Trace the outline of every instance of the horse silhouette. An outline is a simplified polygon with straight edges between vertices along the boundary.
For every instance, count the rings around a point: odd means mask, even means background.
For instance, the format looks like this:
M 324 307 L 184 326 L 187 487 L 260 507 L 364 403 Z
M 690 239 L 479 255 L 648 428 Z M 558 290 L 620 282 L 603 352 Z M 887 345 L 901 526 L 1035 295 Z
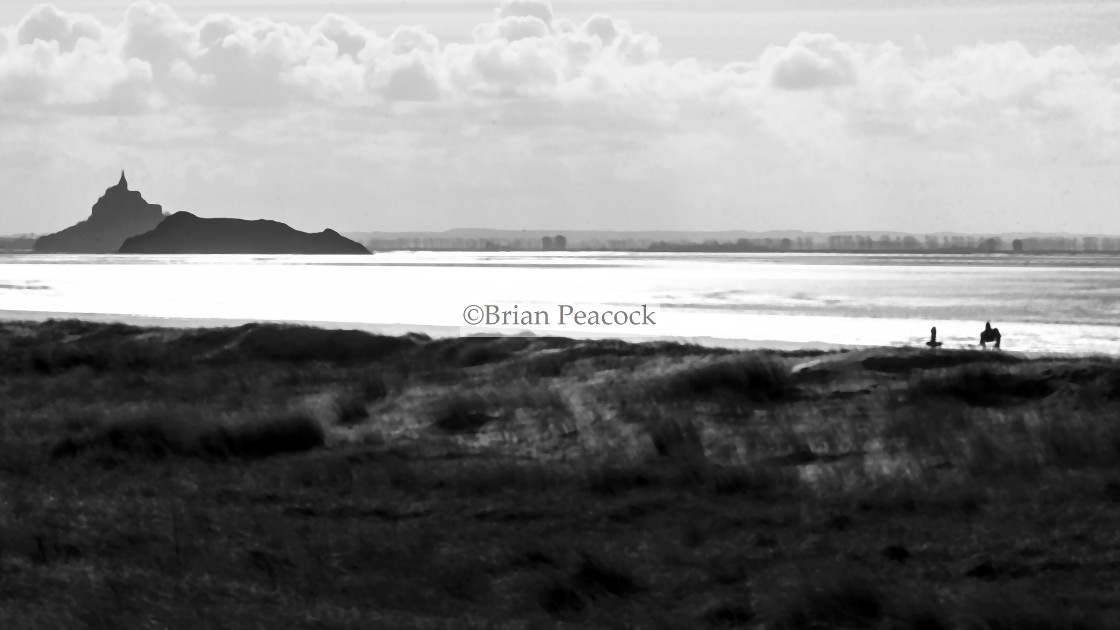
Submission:
M 936 327 L 931 327 L 931 337 L 929 341 L 924 344 L 932 348 L 936 348 L 942 346 L 942 342 L 937 341 L 937 331 Z
M 990 322 L 986 322 L 985 327 L 980 336 L 980 344 L 982 348 L 986 348 L 986 343 L 994 342 L 994 349 L 1000 349 L 1001 335 L 998 328 L 992 328 Z

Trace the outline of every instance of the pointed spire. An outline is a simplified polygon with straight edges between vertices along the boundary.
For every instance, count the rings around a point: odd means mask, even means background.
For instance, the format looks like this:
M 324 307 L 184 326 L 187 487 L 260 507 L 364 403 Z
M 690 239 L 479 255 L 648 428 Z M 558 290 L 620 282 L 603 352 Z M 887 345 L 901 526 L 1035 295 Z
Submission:
M 122 170 L 120 181 L 118 182 L 118 186 L 124 188 L 126 191 L 128 188 L 128 184 L 126 179 L 124 170 Z

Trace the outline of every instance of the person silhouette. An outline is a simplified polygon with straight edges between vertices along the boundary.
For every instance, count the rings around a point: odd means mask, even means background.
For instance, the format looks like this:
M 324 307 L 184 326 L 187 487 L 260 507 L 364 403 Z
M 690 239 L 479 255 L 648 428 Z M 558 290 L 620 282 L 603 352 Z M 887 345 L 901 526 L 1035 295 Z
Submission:
M 924 344 L 932 348 L 936 348 L 942 346 L 942 342 L 937 341 L 937 331 L 936 327 L 931 327 L 931 337 L 929 341 Z

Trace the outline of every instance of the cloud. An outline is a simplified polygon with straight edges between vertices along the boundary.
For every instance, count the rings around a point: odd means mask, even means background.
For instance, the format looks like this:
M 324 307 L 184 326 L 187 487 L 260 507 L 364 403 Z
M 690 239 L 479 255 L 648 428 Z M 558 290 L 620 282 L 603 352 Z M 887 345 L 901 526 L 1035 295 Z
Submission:
M 146 86 L 151 80 L 151 67 L 146 62 L 107 54 L 103 44 L 84 37 L 76 41 L 72 50 L 62 53 L 63 42 L 38 38 L 31 43 L 17 46 L 0 57 L 0 96 L 7 107 L 61 107 L 67 109 L 77 106 L 86 106 L 91 111 L 99 111 L 107 107 L 130 113 L 143 109 L 142 103 L 149 95 Z
M 496 13 L 502 18 L 521 17 L 533 17 L 538 19 L 547 24 L 552 22 L 553 18 L 553 11 L 550 2 L 543 0 L 504 0 Z
M 852 85 L 857 81 L 857 65 L 852 47 L 843 43 L 835 35 L 801 33 L 787 47 L 770 48 L 763 57 L 763 63 L 769 65 L 771 80 L 776 87 L 791 90 L 802 90 Z
M 368 77 L 368 86 L 379 94 L 391 100 L 402 101 L 433 101 L 438 99 L 442 91 L 430 58 L 420 52 L 414 51 L 403 55 L 393 56 L 383 61 Z
M 194 30 L 186 24 L 166 5 L 154 5 L 148 2 L 139 2 L 129 7 L 126 12 L 124 21 L 118 29 L 118 34 L 121 38 L 121 46 L 119 52 L 121 56 L 143 60 L 162 71 L 166 71 L 175 60 L 190 60 L 197 37 Z
M 532 38 L 539 39 L 549 37 L 553 32 L 550 22 L 535 16 L 510 16 L 502 18 L 495 22 L 480 25 L 475 29 L 474 38 L 476 42 L 485 43 L 499 40 L 514 41 Z
M 51 5 L 41 5 L 32 9 L 15 28 L 16 43 L 23 45 L 32 45 L 37 41 L 48 42 L 56 42 L 62 52 L 72 51 L 80 39 L 85 38 L 96 41 L 102 37 L 104 29 L 94 18 L 81 14 L 70 14 L 60 11 Z
M 302 103 L 378 107 L 397 101 L 429 101 L 519 97 L 550 100 L 636 92 L 646 79 L 630 70 L 659 60 L 659 43 L 651 35 L 633 32 L 628 23 L 598 14 L 579 27 L 566 20 L 555 20 L 550 3 L 537 0 L 506 0 L 496 11 L 495 20 L 478 26 L 471 44 L 445 44 L 421 26 L 400 27 L 384 38 L 346 17 L 329 14 L 308 30 L 265 18 L 247 20 L 225 13 L 213 14 L 194 24 L 183 19 L 167 5 L 142 0 L 130 6 L 119 26 L 106 26 L 87 16 L 66 13 L 49 6 L 37 8 L 16 26 L 14 42 L 0 49 L 0 91 L 18 96 L 19 102 L 62 107 L 91 104 L 101 95 L 100 107 L 128 111 L 189 106 L 280 108 Z M 59 68 L 97 76 L 102 88 L 94 91 Z M 655 82 L 665 86 L 674 80 L 666 75 Z M 135 98 L 121 100 L 120 93 L 133 94 Z
M 596 14 L 586 20 L 582 26 L 583 31 L 590 35 L 598 37 L 602 45 L 608 46 L 612 44 L 619 33 L 619 29 L 616 25 L 615 20 L 609 16 L 602 14 Z
M 365 28 L 350 18 L 334 14 L 327 14 L 312 28 L 312 32 L 320 34 L 335 45 L 339 56 L 348 56 L 352 59 L 356 60 L 374 36 L 373 32 Z
M 580 23 L 556 17 L 550 3 L 540 0 L 504 0 L 467 43 L 445 43 L 421 26 L 403 26 L 385 35 L 375 32 L 344 16 L 329 14 L 308 29 L 266 18 L 247 19 L 220 12 L 190 23 L 165 4 L 142 0 L 129 7 L 118 25 L 103 24 L 91 17 L 42 5 L 0 33 L 0 112 L 11 117 L 33 111 L 125 115 L 168 115 L 188 107 L 225 116 L 233 109 L 284 112 L 291 108 L 384 112 L 406 102 L 414 113 L 429 108 L 433 117 L 489 109 L 491 118 L 557 120 L 556 112 L 579 112 L 580 120 L 562 123 L 593 129 L 596 118 L 626 121 L 627 128 L 661 129 L 665 133 L 720 130 L 763 134 L 813 158 L 846 160 L 856 146 L 868 151 L 885 142 L 903 142 L 938 151 L 999 150 L 1018 159 L 1058 148 L 1096 160 L 1120 160 L 1120 47 L 1093 52 L 1067 47 L 1033 51 L 1016 42 L 980 44 L 939 56 L 890 44 L 846 41 L 827 33 L 803 33 L 757 57 L 713 68 L 698 61 L 665 59 L 658 38 L 608 14 L 593 14 Z

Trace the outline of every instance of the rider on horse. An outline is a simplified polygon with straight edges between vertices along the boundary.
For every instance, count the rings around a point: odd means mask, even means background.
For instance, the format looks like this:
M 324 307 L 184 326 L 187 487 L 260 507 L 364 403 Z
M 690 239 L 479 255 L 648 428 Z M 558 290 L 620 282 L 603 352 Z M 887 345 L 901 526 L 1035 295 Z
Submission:
M 980 336 L 980 344 L 982 348 L 986 348 L 986 343 L 990 342 L 994 342 L 995 349 L 1000 349 L 1001 335 L 998 328 L 992 328 L 990 322 L 986 322 L 985 327 Z

